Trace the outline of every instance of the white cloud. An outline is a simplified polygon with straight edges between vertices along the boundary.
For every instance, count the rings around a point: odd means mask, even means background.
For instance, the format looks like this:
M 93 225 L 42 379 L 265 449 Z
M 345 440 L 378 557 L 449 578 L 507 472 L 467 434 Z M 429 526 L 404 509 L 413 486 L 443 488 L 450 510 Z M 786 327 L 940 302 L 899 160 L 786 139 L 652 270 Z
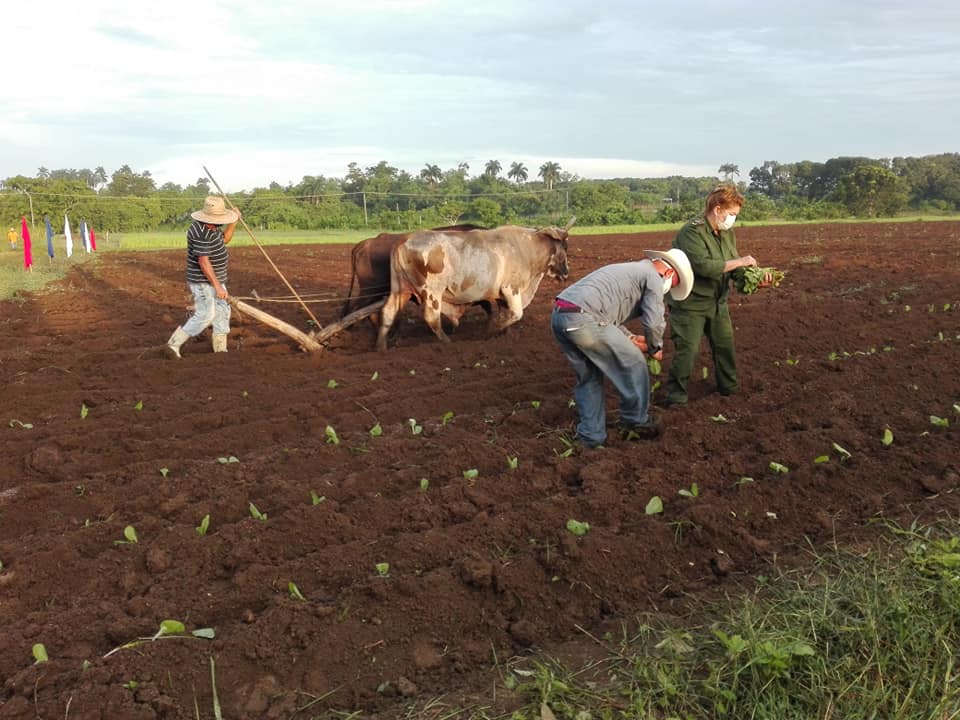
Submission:
M 730 2 L 716 23 L 716 6 L 706 0 L 685 0 L 657 5 L 627 0 L 571 0 L 553 4 L 532 0 L 276 0 L 177 0 L 132 4 L 125 0 L 7 2 L 4 11 L 5 57 L 14 59 L 0 131 L 0 172 L 34 174 L 36 167 L 132 167 L 181 184 L 193 183 L 204 160 L 227 158 L 237 188 L 298 181 L 305 174 L 341 177 L 352 160 L 364 167 L 383 160 L 414 172 L 428 162 L 451 168 L 464 159 L 522 161 L 532 168 L 548 158 L 583 177 L 714 173 L 721 162 L 737 162 L 744 172 L 766 160 L 823 160 L 839 154 L 891 155 L 955 150 L 955 128 L 960 122 L 960 41 L 952 30 L 960 24 L 960 5 L 934 0 L 878 0 L 870 6 L 811 0 L 807 4 Z

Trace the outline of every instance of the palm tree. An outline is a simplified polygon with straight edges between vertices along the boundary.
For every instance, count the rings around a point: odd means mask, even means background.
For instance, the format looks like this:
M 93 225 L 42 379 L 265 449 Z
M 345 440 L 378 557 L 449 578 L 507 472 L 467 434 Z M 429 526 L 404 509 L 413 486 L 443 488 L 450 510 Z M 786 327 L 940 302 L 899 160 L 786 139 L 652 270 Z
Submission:
M 546 185 L 547 190 L 552 190 L 554 183 L 559 179 L 560 166 L 557 162 L 547 161 L 539 168 L 538 176 L 541 177 Z
M 740 176 L 740 173 L 738 165 L 731 163 L 723 163 L 719 168 L 717 172 L 724 175 L 724 180 L 729 180 L 732 175 Z
M 497 178 L 502 169 L 501 163 L 497 160 L 490 160 L 485 163 L 484 175 L 493 178 Z
M 420 178 L 426 181 L 426 182 L 431 188 L 435 187 L 439 183 L 443 176 L 442 170 L 436 165 L 427 163 L 420 173 Z
M 512 162 L 509 170 L 507 174 L 508 178 L 513 180 L 518 184 L 525 182 L 528 177 L 528 168 L 521 162 Z

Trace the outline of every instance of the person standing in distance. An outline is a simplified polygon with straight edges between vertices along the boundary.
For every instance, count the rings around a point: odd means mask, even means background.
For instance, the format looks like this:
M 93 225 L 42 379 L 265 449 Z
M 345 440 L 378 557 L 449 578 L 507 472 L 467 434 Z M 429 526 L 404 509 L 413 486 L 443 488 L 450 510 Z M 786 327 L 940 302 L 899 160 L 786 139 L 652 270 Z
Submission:
M 663 358 L 662 343 L 665 326 L 663 296 L 668 292 L 681 299 L 689 293 L 693 280 L 690 264 L 682 251 L 673 249 L 666 252 L 647 251 L 643 260 L 608 265 L 597 269 L 564 290 L 557 296 L 551 319 L 551 330 L 577 377 L 574 395 L 579 416 L 575 440 L 582 446 L 594 449 L 606 441 L 604 378 L 610 379 L 620 398 L 620 434 L 624 440 L 655 439 L 663 431 L 660 419 L 650 412 L 650 382 L 645 353 L 659 360 Z M 623 324 L 638 317 L 644 326 L 643 334 L 635 335 Z
M 186 278 L 188 287 L 194 299 L 194 313 L 185 323 L 174 331 L 164 348 L 169 358 L 181 359 L 180 349 L 188 339 L 199 334 L 212 324 L 213 328 L 212 345 L 214 352 L 227 352 L 227 341 L 231 311 L 227 286 L 228 256 L 226 246 L 231 240 L 240 215 L 239 210 L 226 208 L 224 199 L 219 196 L 208 196 L 205 200 L 203 209 L 192 213 L 193 222 L 187 232 L 187 255 Z
M 718 390 L 721 395 L 733 395 L 738 388 L 733 331 L 727 300 L 731 282 L 747 267 L 759 265 L 751 255 L 740 257 L 732 227 L 744 203 L 744 198 L 733 184 L 721 184 L 707 196 L 704 213 L 685 224 L 676 235 L 671 247 L 684 251 L 695 275 L 692 290 L 686 298 L 671 298 L 668 302 L 670 314 L 671 339 L 674 345 L 674 352 L 668 375 L 664 405 L 670 407 L 686 405 L 688 381 L 699 352 L 701 340 L 706 335 L 711 350 Z M 760 286 L 768 286 L 771 279 L 766 276 Z

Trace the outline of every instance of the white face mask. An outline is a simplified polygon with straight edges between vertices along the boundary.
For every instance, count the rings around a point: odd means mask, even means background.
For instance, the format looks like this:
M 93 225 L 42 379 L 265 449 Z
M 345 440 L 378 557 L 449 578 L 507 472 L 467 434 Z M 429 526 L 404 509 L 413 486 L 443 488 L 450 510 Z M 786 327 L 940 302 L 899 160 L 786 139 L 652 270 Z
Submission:
M 669 275 L 663 279 L 663 294 L 667 295 L 673 286 L 673 276 Z
M 732 214 L 727 214 L 723 220 L 718 222 L 717 229 L 724 230 L 729 230 L 734 224 L 738 215 Z

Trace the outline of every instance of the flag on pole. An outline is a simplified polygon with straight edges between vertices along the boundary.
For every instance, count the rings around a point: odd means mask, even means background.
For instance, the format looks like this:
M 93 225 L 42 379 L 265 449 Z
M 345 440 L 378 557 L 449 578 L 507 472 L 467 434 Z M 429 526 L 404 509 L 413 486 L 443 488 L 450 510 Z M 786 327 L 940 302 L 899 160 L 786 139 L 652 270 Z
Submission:
M 25 269 L 31 269 L 33 264 L 32 257 L 32 249 L 29 229 L 24 216 L 21 216 L 21 235 L 23 239 L 24 265 Z
M 87 227 L 85 220 L 81 220 L 81 235 L 84 249 L 88 254 L 90 251 L 90 246 L 89 235 Z
M 71 258 L 73 251 L 73 242 L 72 235 L 69 223 L 68 217 L 65 213 L 64 229 L 65 239 L 65 246 L 66 258 Z
M 51 260 L 54 258 L 53 237 L 53 232 L 49 217 L 50 216 L 45 216 L 45 220 L 47 244 L 47 249 L 48 255 Z
M 92 227 L 92 223 L 89 227 L 90 242 L 92 250 L 95 252 L 97 248 L 96 247 L 96 240 L 93 225 Z

